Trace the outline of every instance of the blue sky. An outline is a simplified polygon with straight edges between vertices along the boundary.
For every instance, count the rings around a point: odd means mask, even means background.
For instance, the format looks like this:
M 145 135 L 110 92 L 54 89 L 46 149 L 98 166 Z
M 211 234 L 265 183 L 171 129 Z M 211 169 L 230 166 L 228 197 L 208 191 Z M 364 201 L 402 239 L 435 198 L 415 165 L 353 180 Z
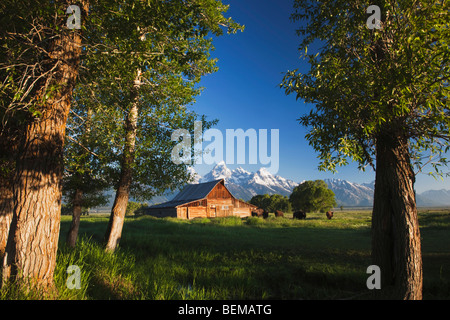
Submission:
M 297 49 L 301 39 L 294 33 L 299 23 L 293 23 L 289 18 L 293 10 L 293 0 L 224 0 L 223 3 L 231 5 L 227 15 L 245 26 L 245 30 L 234 35 L 224 35 L 214 40 L 215 51 L 211 54 L 218 59 L 219 71 L 204 78 L 200 84 L 205 88 L 193 108 L 198 113 L 207 115 L 209 119 L 219 119 L 219 123 L 215 128 L 220 130 L 225 138 L 226 129 L 267 129 L 269 133 L 271 129 L 279 129 L 279 169 L 277 174 L 295 181 L 334 178 L 344 179 L 358 183 L 371 182 L 376 178 L 371 168 L 364 172 L 359 171 L 355 163 L 339 168 L 337 174 L 317 171 L 319 161 L 316 153 L 305 138 L 307 131 L 296 120 L 310 108 L 301 101 L 296 101 L 294 96 L 287 96 L 279 86 L 286 71 L 294 69 L 307 70 L 308 66 L 307 62 L 300 59 L 300 54 Z M 415 187 L 418 193 L 430 189 L 450 188 L 449 178 L 442 181 L 419 173 Z M 258 162 L 258 165 L 240 165 L 226 164 L 230 169 L 240 166 L 249 171 L 255 171 L 264 165 Z M 211 170 L 212 165 L 195 165 L 197 172 L 204 174 Z M 202 146 L 209 145 L 205 141 Z M 426 168 L 429 172 L 432 168 Z

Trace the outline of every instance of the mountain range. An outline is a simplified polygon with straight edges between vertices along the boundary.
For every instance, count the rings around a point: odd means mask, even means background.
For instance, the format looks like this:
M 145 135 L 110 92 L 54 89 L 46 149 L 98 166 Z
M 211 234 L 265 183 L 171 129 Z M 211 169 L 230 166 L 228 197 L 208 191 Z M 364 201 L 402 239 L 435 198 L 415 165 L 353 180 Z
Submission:
M 227 187 L 236 198 L 248 201 L 254 196 L 260 194 L 280 194 L 288 197 L 292 193 L 293 189 L 304 181 L 297 182 L 280 176 L 271 174 L 267 169 L 261 168 L 255 172 L 249 172 L 240 167 L 233 170 L 229 169 L 224 162 L 220 162 L 209 172 L 203 176 L 199 175 L 192 166 L 189 169 L 194 183 L 201 183 L 215 180 L 224 179 Z M 335 194 L 338 207 L 342 206 L 347 207 L 371 207 L 373 203 L 374 187 L 374 182 L 360 184 L 341 179 L 324 179 L 328 186 Z M 429 190 L 420 194 L 416 194 L 417 205 L 421 207 L 439 207 L 450 206 L 450 190 L 441 189 L 443 190 Z M 169 201 L 179 192 L 169 192 L 164 195 L 155 197 L 146 203 L 150 205 Z M 111 201 L 106 207 L 111 208 L 114 198 L 114 191 L 112 189 L 109 193 Z
M 197 182 L 201 183 L 221 179 L 225 179 L 225 183 L 227 187 L 234 196 L 245 201 L 249 201 L 254 196 L 260 194 L 273 194 L 290 195 L 298 183 L 280 176 L 272 175 L 266 168 L 262 168 L 255 172 L 249 172 L 239 167 L 231 171 L 222 160 L 211 171 L 204 176 L 199 178 Z
M 208 173 L 202 177 L 192 169 L 191 174 L 193 174 L 195 183 L 201 183 L 221 179 L 225 179 L 226 186 L 235 197 L 248 201 L 254 196 L 260 194 L 280 194 L 285 196 L 289 196 L 295 187 L 301 183 L 296 182 L 277 175 L 273 175 L 264 168 L 262 168 L 255 172 L 249 172 L 239 167 L 233 170 L 229 169 L 224 162 L 220 162 Z M 335 193 L 338 206 L 371 206 L 373 201 L 373 183 L 369 184 L 361 185 L 344 180 L 336 179 L 324 179 L 330 189 Z
M 254 196 L 258 194 L 279 194 L 289 196 L 295 187 L 304 181 L 297 182 L 277 175 L 271 174 L 267 169 L 261 168 L 255 172 L 249 172 L 240 167 L 233 170 L 229 169 L 223 161 L 215 166 L 211 171 L 203 176 L 201 176 L 192 168 L 190 168 L 195 183 L 201 183 L 221 179 L 225 179 L 226 186 L 235 197 L 248 201 Z M 338 206 L 357 206 L 370 207 L 373 203 L 374 188 L 375 182 L 366 183 L 360 184 L 340 179 L 324 179 L 328 186 L 335 194 Z M 446 190 L 429 190 L 417 195 L 417 205 L 422 207 L 427 206 L 450 206 L 450 191 Z

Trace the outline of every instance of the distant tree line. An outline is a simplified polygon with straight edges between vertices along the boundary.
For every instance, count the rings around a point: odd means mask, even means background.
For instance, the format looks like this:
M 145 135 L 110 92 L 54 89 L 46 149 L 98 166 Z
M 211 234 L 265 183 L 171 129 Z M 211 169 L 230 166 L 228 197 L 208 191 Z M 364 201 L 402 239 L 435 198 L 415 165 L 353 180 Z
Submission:
M 253 197 L 249 202 L 252 204 L 257 206 L 269 212 L 273 212 L 276 210 L 280 210 L 284 212 L 292 212 L 292 207 L 288 197 L 287 196 L 283 196 L 279 194 L 268 195 L 267 193 L 263 195 L 257 195 Z
M 277 194 L 269 195 L 267 194 L 254 196 L 249 202 L 269 212 L 273 212 L 276 210 L 280 210 L 284 212 L 290 212 L 300 210 L 307 212 L 325 212 L 331 209 L 337 205 L 334 192 L 328 188 L 327 184 L 322 180 L 316 180 L 314 181 L 306 181 L 294 188 L 292 194 L 288 197 Z

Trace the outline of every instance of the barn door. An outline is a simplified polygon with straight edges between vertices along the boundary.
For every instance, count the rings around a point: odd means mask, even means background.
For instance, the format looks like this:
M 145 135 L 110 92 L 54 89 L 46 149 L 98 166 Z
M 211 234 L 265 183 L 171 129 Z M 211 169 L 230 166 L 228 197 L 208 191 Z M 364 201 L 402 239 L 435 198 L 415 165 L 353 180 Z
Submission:
M 218 217 L 222 217 L 231 216 L 232 214 L 232 210 L 230 210 L 231 205 L 217 205 L 216 208 L 216 216 Z
M 209 217 L 213 218 L 216 217 L 216 206 L 214 205 L 210 205 L 209 208 Z

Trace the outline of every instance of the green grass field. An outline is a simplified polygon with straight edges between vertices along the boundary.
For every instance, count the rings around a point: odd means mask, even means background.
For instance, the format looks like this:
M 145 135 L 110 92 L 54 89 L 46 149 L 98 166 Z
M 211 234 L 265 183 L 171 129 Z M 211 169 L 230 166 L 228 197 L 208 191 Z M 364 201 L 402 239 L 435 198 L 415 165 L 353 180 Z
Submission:
M 58 299 L 291 299 L 371 299 L 371 292 L 366 287 L 366 270 L 370 264 L 370 221 L 371 215 L 369 211 L 336 211 L 333 220 L 327 220 L 323 214 L 308 214 L 307 220 L 294 220 L 289 217 L 281 218 L 270 217 L 266 220 L 259 218 L 234 218 L 198 219 L 191 221 L 186 221 L 169 218 L 159 219 L 147 216 L 126 218 L 119 249 L 113 254 L 104 253 L 101 243 L 108 220 L 106 216 L 81 217 L 80 236 L 76 250 L 71 250 L 63 245 L 72 217 L 62 216 L 60 247 L 55 278 L 58 288 Z M 424 268 L 424 299 L 450 299 L 450 214 L 448 210 L 428 210 L 420 213 Z M 65 284 L 68 277 L 66 270 L 69 265 L 78 265 L 81 270 L 81 289 L 68 289 Z M 31 294 L 17 293 L 12 287 L 1 291 L 1 298 L 37 298 Z

